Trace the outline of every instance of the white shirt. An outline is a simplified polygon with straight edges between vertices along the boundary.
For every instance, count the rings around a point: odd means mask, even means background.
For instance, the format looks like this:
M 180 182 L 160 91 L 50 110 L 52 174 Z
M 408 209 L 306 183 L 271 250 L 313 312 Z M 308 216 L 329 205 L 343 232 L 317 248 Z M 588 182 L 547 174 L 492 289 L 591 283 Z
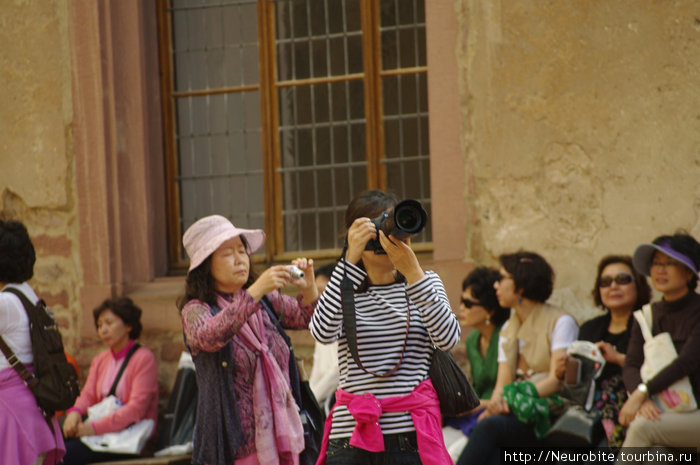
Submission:
M 33 362 L 33 357 L 32 348 L 29 330 L 29 321 L 23 305 L 20 299 L 12 293 L 6 292 L 0 292 L 0 335 L 22 363 L 28 364 Z M 34 303 L 38 302 L 39 298 L 30 286 L 26 282 L 21 284 L 8 284 L 3 289 L 12 287 L 21 291 L 30 301 Z M 4 354 L 0 351 L 0 370 L 11 367 Z

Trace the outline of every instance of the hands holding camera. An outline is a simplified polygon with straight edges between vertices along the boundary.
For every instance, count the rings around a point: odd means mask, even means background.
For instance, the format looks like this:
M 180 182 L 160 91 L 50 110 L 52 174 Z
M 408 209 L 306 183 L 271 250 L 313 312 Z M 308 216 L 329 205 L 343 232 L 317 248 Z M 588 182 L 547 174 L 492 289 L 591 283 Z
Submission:
M 248 291 L 255 300 L 259 300 L 264 295 L 274 290 L 282 288 L 289 283 L 293 284 L 300 289 L 304 297 L 304 302 L 308 304 L 314 302 L 318 297 L 318 292 L 315 283 L 313 260 L 304 258 L 297 258 L 291 261 L 291 265 L 278 265 L 270 267 L 263 272 L 253 284 L 249 287 Z M 299 276 L 299 271 L 303 272 L 303 276 Z M 298 268 L 295 271 L 293 267 Z
M 384 251 L 393 265 L 406 279 L 409 284 L 415 283 L 425 275 L 410 245 L 410 238 L 401 240 L 392 235 L 387 236 L 382 230 L 377 231 L 376 226 L 371 219 L 362 217 L 355 220 L 348 231 L 348 247 L 346 253 L 346 260 L 351 263 L 355 264 L 359 262 L 368 242 L 374 239 L 378 239 Z M 366 252 L 370 254 L 379 255 L 374 252 Z

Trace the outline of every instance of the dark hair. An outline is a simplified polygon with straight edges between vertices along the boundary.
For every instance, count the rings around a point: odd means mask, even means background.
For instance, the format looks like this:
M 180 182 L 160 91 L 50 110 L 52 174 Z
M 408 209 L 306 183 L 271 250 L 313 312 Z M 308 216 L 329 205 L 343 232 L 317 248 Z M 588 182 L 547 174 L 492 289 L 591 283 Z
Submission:
M 537 253 L 522 250 L 515 253 L 509 254 L 504 254 L 499 257 L 499 261 L 503 267 L 513 278 L 516 290 L 522 291 L 522 297 L 542 303 L 548 300 L 552 293 L 555 274 L 552 268 L 546 260 Z
M 185 284 L 185 291 L 183 295 L 178 298 L 176 304 L 180 312 L 188 302 L 195 299 L 212 306 L 216 305 L 217 301 L 215 290 L 215 281 L 211 271 L 212 253 L 198 266 L 187 274 Z M 239 236 L 245 247 L 246 253 L 249 257 L 249 269 L 248 278 L 243 288 L 247 288 L 254 283 L 258 276 L 254 269 L 252 261 L 249 252 L 250 248 L 244 236 Z
M 366 217 L 372 219 L 377 217 L 383 212 L 396 206 L 399 202 L 397 197 L 394 193 L 373 189 L 375 190 L 366 190 L 359 194 L 351 201 L 346 209 L 344 219 L 346 231 L 350 228 L 353 223 L 357 218 Z M 356 292 L 360 293 L 365 291 L 369 285 L 369 279 L 367 276 L 365 280 L 361 283 Z M 397 271 L 397 282 L 402 282 L 406 279 Z M 356 265 L 365 271 L 362 260 Z
M 696 239 L 683 229 L 679 229 L 672 235 L 665 235 L 657 237 L 652 243 L 655 245 L 664 245 L 690 258 L 695 266 L 696 270 L 700 270 L 700 245 Z M 696 289 L 698 278 L 697 274 L 693 273 L 687 284 L 688 288 L 692 292 Z
M 326 276 L 329 280 L 336 265 L 336 263 L 335 262 L 331 262 L 320 267 L 316 270 L 315 271 L 315 275 L 316 277 L 321 276 Z
M 471 293 L 486 310 L 490 315 L 490 320 L 496 327 L 500 326 L 508 320 L 510 316 L 510 309 L 505 308 L 500 306 L 494 286 L 495 282 L 499 281 L 501 277 L 499 271 L 485 266 L 480 266 L 471 271 L 464 280 L 462 284 L 462 292 L 469 288 Z
M 33 278 L 33 268 L 36 260 L 35 249 L 30 239 L 26 228 L 21 222 L 15 221 L 6 221 L 0 220 L 0 282 L 7 283 L 21 283 Z
M 93 315 L 96 328 L 98 320 L 101 314 L 107 310 L 111 311 L 123 321 L 126 326 L 130 326 L 129 338 L 133 340 L 138 339 L 142 330 L 142 325 L 140 321 L 142 311 L 129 297 L 118 297 L 120 298 L 107 299 L 99 306 L 93 310 Z
M 356 219 L 361 217 L 374 218 L 388 209 L 395 207 L 398 203 L 398 199 L 396 195 L 392 193 L 379 190 L 366 190 L 354 198 L 349 204 L 346 210 L 344 218 L 345 226 L 347 231 Z
M 609 255 L 602 258 L 598 264 L 596 278 L 592 292 L 593 299 L 596 305 L 604 308 L 601 297 L 600 288 L 600 281 L 603 270 L 609 265 L 618 263 L 623 264 L 629 268 L 634 279 L 637 295 L 637 299 L 634 308 L 639 309 L 644 305 L 650 302 L 651 298 L 651 289 L 645 276 L 638 272 L 634 267 L 632 257 L 627 255 Z

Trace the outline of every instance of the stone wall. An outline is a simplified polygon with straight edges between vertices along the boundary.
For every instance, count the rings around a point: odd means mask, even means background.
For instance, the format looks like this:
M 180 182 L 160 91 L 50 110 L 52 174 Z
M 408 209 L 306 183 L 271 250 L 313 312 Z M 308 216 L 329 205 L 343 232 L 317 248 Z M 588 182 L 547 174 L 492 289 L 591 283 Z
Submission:
M 0 8 L 0 92 L 1 111 L 0 116 L 0 215 L 4 218 L 24 221 L 34 242 L 37 254 L 35 273 L 31 283 L 55 312 L 71 351 L 75 348 L 78 296 L 82 277 L 75 245 L 78 233 L 72 132 L 73 117 L 67 9 L 65 1 L 36 1 L 32 2 L 3 2 Z
M 493 263 L 499 254 L 523 248 L 539 252 L 552 263 L 557 273 L 555 300 L 563 302 L 581 319 L 590 316 L 593 303 L 590 294 L 597 262 L 605 253 L 632 253 L 636 245 L 683 227 L 700 238 L 700 20 L 696 2 L 617 1 L 565 2 L 530 0 L 504 1 L 457 0 L 455 6 L 460 26 L 456 48 L 459 66 L 462 135 L 469 219 L 467 238 L 468 260 Z

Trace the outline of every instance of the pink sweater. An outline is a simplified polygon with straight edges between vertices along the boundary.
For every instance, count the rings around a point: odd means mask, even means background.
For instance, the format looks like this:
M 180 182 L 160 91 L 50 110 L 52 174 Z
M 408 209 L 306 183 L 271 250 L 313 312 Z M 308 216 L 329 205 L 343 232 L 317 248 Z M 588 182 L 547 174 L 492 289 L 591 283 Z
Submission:
M 119 431 L 134 423 L 147 418 L 157 421 L 158 393 L 158 371 L 155 357 L 150 350 L 142 346 L 133 355 L 129 361 L 123 373 L 116 391 L 118 398 L 124 403 L 123 407 L 113 414 L 100 419 L 92 423 L 96 435 Z M 113 356 L 109 349 L 98 354 L 91 363 L 86 383 L 74 405 L 69 411 L 77 410 L 84 415 L 89 407 L 99 402 L 105 397 L 101 388 L 104 384 L 110 360 Z

